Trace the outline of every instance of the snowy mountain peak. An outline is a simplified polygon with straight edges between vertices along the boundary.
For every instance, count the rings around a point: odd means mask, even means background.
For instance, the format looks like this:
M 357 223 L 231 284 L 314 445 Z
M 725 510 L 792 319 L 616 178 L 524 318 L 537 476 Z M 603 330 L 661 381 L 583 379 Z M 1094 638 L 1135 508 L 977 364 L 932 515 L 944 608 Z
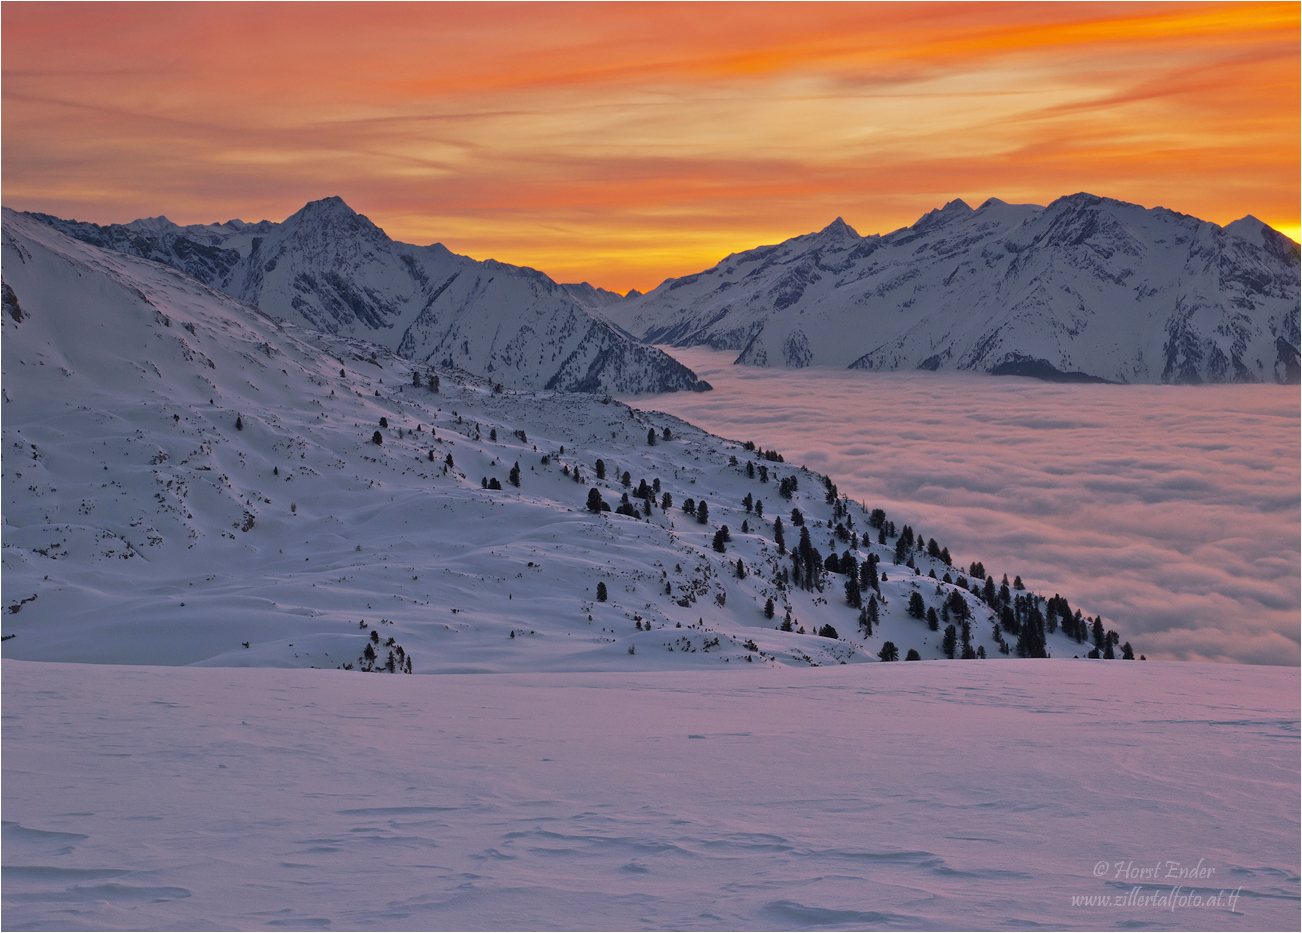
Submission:
M 439 244 L 421 247 L 397 242 L 337 196 L 310 202 L 282 223 L 181 227 L 155 219 L 132 226 L 81 224 L 43 215 L 27 215 L 84 242 L 165 263 L 277 318 L 329 333 L 368 339 L 416 362 L 444 365 L 483 375 L 506 387 L 619 393 L 706 390 L 709 386 L 662 351 L 644 345 L 594 314 L 595 308 L 624 299 L 586 284 L 563 287 L 536 270 L 458 256 Z
M 159 215 L 155 217 L 137 219 L 123 226 L 129 229 L 144 233 L 155 233 L 177 226 L 164 215 Z
M 955 199 L 948 202 L 941 208 L 932 210 L 923 215 L 913 226 L 907 229 L 913 233 L 926 232 L 951 224 L 956 220 L 974 213 L 971 207 L 961 199 Z
M 1225 225 L 1225 233 L 1231 233 L 1251 243 L 1255 246 L 1268 246 L 1269 243 L 1283 241 L 1294 242 L 1269 224 L 1257 219 L 1250 213 L 1237 220 Z
M 857 240 L 861 237 L 854 228 L 847 224 L 842 217 L 838 216 L 835 220 L 820 231 L 818 235 L 824 237 L 834 237 Z
M 337 195 L 308 203 L 284 222 L 283 228 L 296 231 L 325 231 L 337 237 L 358 237 L 389 242 L 387 235 L 364 215 L 357 213 Z
M 708 274 L 688 275 L 607 310 L 611 320 L 642 339 L 736 350 L 738 364 L 794 367 L 826 365 L 871 369 L 951 369 L 1068 380 L 1093 378 L 1122 383 L 1297 382 L 1299 378 L 1299 246 L 1256 220 L 1235 221 L 1227 230 L 1184 214 L 1079 192 L 1041 206 L 988 199 L 976 212 L 958 198 L 887 236 L 847 240 L 845 250 L 827 249 L 828 230 L 732 255 Z

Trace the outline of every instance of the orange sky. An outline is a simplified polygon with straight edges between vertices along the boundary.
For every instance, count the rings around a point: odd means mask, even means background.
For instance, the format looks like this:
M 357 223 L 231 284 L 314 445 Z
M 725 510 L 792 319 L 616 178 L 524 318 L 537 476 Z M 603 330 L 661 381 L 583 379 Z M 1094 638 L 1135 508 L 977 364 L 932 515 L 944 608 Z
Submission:
M 621 291 L 699 270 L 730 252 L 820 228 L 840 214 L 862 233 L 888 232 L 955 197 L 1043 203 L 1080 189 L 1226 223 L 1249 212 L 1299 239 L 1300 4 L 445 4 L 7 4 L 0 7 L 3 50 L 3 203 L 103 223 L 162 213 L 180 223 L 284 218 L 310 200 L 336 193 L 398 239 L 536 267 L 563 281 L 584 280 Z

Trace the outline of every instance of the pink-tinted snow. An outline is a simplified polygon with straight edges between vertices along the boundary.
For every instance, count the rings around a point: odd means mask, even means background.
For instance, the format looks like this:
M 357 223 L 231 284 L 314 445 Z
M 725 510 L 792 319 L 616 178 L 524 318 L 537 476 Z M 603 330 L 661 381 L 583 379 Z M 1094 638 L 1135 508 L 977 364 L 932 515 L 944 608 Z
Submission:
M 1298 670 L 1231 665 L 1041 661 L 932 662 L 733 671 L 388 677 L 314 670 L 146 668 L 7 661 L 3 662 L 4 927 L 8 928 L 731 929 L 855 928 L 1296 930 L 1299 923 Z

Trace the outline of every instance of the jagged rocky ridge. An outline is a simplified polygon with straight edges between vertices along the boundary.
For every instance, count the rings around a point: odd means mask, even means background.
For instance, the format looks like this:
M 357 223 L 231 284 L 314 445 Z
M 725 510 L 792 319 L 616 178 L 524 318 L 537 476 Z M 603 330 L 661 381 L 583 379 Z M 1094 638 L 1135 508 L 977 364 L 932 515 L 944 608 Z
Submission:
M 615 295 L 585 284 L 562 286 L 536 270 L 456 255 L 439 244 L 422 247 L 396 242 L 337 197 L 311 202 L 282 223 L 229 221 L 222 224 L 179 226 L 162 217 L 104 226 L 36 214 L 29 215 L 85 243 L 168 264 L 279 319 L 340 336 L 360 337 L 385 347 L 412 361 L 458 367 L 514 388 L 559 389 L 570 391 L 633 393 L 709 389 L 689 369 L 657 349 L 643 345 L 591 312 Z
M 1186 215 L 1081 193 L 1042 206 L 1012 205 L 992 198 L 975 211 L 959 199 L 888 235 L 861 236 L 839 218 L 822 231 L 732 255 L 705 272 L 667 281 L 644 296 L 609 306 L 601 313 L 647 342 L 735 350 L 741 364 L 792 367 L 816 365 L 882 370 L 955 370 L 1127 383 L 1299 382 L 1299 245 L 1250 216 L 1223 227 Z
M 1044 631 L 1042 648 L 1058 658 L 1085 654 L 1092 645 L 1065 634 L 1081 617 L 1063 601 L 999 588 L 998 571 L 964 565 L 904 526 L 838 495 L 829 479 L 746 445 L 715 437 L 675 419 L 590 395 L 510 390 L 459 371 L 414 364 L 379 346 L 282 323 L 168 266 L 77 242 L 36 220 L 6 211 L 3 218 L 3 546 L 5 655 L 25 659 L 124 663 L 324 667 L 403 671 L 628 670 L 755 664 L 832 664 L 876 659 L 890 641 L 904 660 L 912 648 L 922 660 L 944 657 L 944 626 L 969 618 L 971 651 L 995 656 L 1018 640 L 1004 614 Z M 857 597 L 879 616 L 867 633 L 846 583 Z M 850 566 L 873 558 L 881 575 L 876 586 Z M 804 530 L 811 536 L 802 571 L 791 562 Z M 787 522 L 785 555 L 775 546 L 777 517 Z M 919 608 L 940 614 L 938 630 L 919 617 Z M 588 509 L 593 493 L 612 510 Z

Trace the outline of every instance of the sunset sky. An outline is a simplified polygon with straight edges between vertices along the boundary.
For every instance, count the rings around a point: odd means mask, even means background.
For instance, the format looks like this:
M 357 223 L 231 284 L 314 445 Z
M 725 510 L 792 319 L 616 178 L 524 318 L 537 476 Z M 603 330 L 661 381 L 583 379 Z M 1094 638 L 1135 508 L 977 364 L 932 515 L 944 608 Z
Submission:
M 108 223 L 161 214 L 181 223 L 284 218 L 310 200 L 337 194 L 398 239 L 539 268 L 561 281 L 586 280 L 621 292 L 701 269 L 729 253 L 823 227 L 839 215 L 862 233 L 888 232 L 953 198 L 1041 203 L 1082 190 L 1226 223 L 1250 213 L 1299 239 L 1299 4 L 503 4 L 4 4 L 3 9 L 3 201 L 7 206 Z

